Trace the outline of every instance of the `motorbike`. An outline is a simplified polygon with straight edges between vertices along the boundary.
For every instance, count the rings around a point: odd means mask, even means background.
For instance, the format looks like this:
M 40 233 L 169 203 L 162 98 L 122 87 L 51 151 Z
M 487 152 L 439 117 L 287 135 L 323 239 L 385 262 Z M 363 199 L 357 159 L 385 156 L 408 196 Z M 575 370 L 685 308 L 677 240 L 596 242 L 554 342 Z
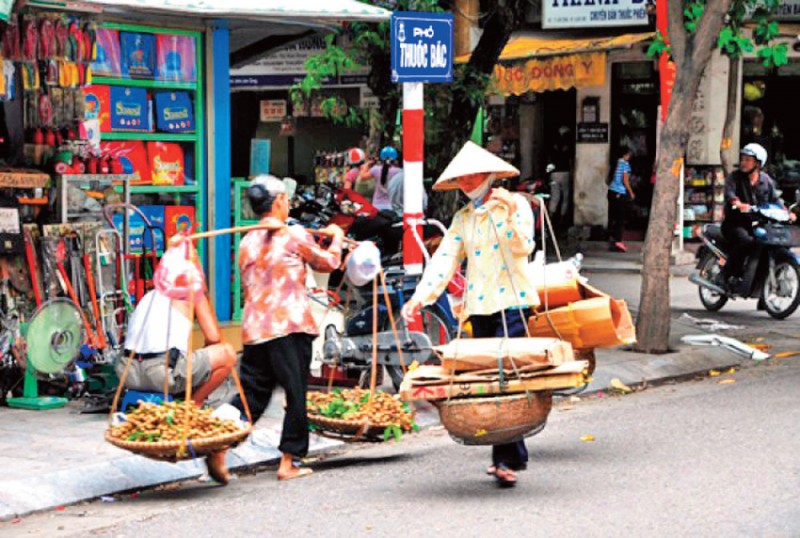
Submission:
M 458 323 L 451 307 L 450 295 L 462 291 L 456 278 L 445 292 L 431 305 L 423 308 L 418 326 L 410 327 L 403 319 L 400 312 L 405 301 L 414 293 L 420 276 L 406 274 L 402 266 L 385 268 L 385 290 L 389 297 L 389 305 L 378 304 L 377 362 L 381 367 L 379 375 L 382 381 L 383 368 L 388 374 L 396 390 L 404 378 L 403 363 L 407 367 L 413 362 L 420 364 L 430 363 L 434 360 L 433 346 L 444 344 L 454 338 Z M 372 361 L 373 339 L 372 335 L 374 306 L 371 300 L 373 290 L 371 285 L 352 289 L 350 294 L 354 299 L 353 314 L 344 318 L 344 331 L 339 331 L 333 323 L 325 326 L 322 332 L 324 337 L 322 361 L 328 368 L 338 368 L 344 372 L 344 378 L 355 379 L 358 386 L 365 388 L 369 385 Z M 378 285 L 378 295 L 383 304 L 384 286 Z M 393 318 L 397 332 L 397 340 L 390 324 Z
M 741 284 L 730 290 L 723 280 L 722 268 L 727 260 L 730 246 L 722 234 L 720 224 L 705 224 L 700 236 L 703 243 L 697 254 L 697 272 L 691 275 L 689 280 L 698 285 L 700 301 L 708 311 L 719 311 L 730 299 L 745 298 L 759 298 L 759 309 L 764 309 L 774 319 L 784 319 L 793 314 L 800 304 L 800 257 L 789 249 L 800 245 L 800 229 L 790 222 L 788 210 L 775 204 L 754 208 L 748 213 L 752 219 L 755 245 L 745 260 Z

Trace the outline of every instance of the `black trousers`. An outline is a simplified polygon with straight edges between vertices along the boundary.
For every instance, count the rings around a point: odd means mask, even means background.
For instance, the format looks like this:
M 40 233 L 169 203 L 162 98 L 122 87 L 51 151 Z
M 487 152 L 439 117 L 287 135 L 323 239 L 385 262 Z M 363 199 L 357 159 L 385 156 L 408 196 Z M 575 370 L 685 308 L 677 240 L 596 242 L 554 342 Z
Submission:
M 306 400 L 312 353 L 313 336 L 300 333 L 296 333 L 255 345 L 245 345 L 240 367 L 242 386 L 255 424 L 269 405 L 274 388 L 278 384 L 285 390 L 287 402 L 279 450 L 297 457 L 307 456 L 309 445 L 309 426 L 306 408 Z M 243 412 L 244 407 L 238 394 L 231 404 Z
M 609 240 L 613 242 L 618 242 L 622 240 L 625 223 L 628 201 L 628 196 L 612 191 L 608 191 L 608 226 Z
M 526 467 L 529 458 L 524 439 L 513 443 L 492 446 L 492 461 L 495 466 L 502 464 L 514 470 L 519 470 Z M 490 315 L 474 315 L 469 318 L 472 328 L 474 337 L 481 338 L 503 337 L 504 333 L 502 314 L 498 312 Z M 509 309 L 505 311 L 506 323 L 509 337 L 517 337 L 526 335 L 525 325 L 531 311 L 525 310 L 521 313 L 519 309 Z
M 755 242 L 754 238 L 747 227 L 724 221 L 721 229 L 724 237 L 729 244 L 728 255 L 723 272 L 726 278 L 734 277 L 741 278 L 744 262 L 748 254 Z

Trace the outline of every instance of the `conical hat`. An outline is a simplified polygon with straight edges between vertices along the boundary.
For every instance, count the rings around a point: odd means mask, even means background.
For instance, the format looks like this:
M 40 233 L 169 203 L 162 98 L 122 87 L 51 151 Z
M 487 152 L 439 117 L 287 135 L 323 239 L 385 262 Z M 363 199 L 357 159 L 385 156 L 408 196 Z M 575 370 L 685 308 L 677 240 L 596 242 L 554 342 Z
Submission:
M 521 172 L 512 165 L 469 140 L 450 163 L 434 184 L 433 189 L 440 191 L 458 189 L 457 178 L 473 174 L 495 174 L 495 179 L 500 179 L 518 176 Z

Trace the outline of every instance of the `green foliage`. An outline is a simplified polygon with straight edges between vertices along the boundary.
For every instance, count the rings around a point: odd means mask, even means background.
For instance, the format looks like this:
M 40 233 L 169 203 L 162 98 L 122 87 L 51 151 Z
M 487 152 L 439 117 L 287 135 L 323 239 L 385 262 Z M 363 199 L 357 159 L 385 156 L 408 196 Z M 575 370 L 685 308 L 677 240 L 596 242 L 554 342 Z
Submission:
M 780 0 L 734 0 L 728 13 L 725 24 L 716 42 L 721 51 L 733 59 L 754 51 L 765 67 L 775 68 L 788 63 L 788 47 L 784 44 L 771 44 L 779 34 L 779 24 L 770 18 L 780 4 Z M 683 12 L 685 29 L 691 34 L 695 32 L 705 11 L 706 0 L 690 0 L 685 3 Z M 665 52 L 671 55 L 671 49 L 667 38 L 658 31 L 647 51 L 648 56 L 657 57 Z M 743 33 L 743 23 L 748 16 L 755 24 L 752 33 L 752 38 Z

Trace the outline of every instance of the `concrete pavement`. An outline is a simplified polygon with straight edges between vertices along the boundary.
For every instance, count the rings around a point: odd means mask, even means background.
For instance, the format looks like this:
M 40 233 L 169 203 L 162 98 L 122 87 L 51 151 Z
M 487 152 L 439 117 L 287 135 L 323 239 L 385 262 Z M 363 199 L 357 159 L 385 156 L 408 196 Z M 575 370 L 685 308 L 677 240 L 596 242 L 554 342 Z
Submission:
M 103 441 L 106 416 L 75 414 L 75 407 L 60 410 L 40 412 L 0 409 L 0 467 L 4 470 L 0 477 L 0 520 L 114 493 L 141 489 L 202 476 L 206 470 L 203 462 L 185 462 L 175 465 L 151 461 L 114 448 Z M 728 351 L 717 348 L 692 348 L 680 343 L 681 335 L 702 333 L 698 328 L 677 319 L 672 320 L 672 353 L 658 356 L 638 354 L 622 349 L 597 350 L 597 369 L 587 393 L 608 391 L 612 380 L 617 379 L 628 386 L 651 385 L 671 380 L 687 378 L 713 370 L 723 370 L 741 363 L 744 359 Z M 230 453 L 229 465 L 236 471 L 276 461 L 279 454 L 277 450 L 282 412 L 278 395 L 266 416 L 260 422 L 253 438 Z M 613 295 L 628 299 L 635 311 L 638 278 L 632 274 L 614 275 L 588 273 L 592 282 Z M 342 445 L 337 442 L 313 436 L 312 453 L 322 453 Z M 421 426 L 436 424 L 439 416 L 430 409 L 420 411 Z

